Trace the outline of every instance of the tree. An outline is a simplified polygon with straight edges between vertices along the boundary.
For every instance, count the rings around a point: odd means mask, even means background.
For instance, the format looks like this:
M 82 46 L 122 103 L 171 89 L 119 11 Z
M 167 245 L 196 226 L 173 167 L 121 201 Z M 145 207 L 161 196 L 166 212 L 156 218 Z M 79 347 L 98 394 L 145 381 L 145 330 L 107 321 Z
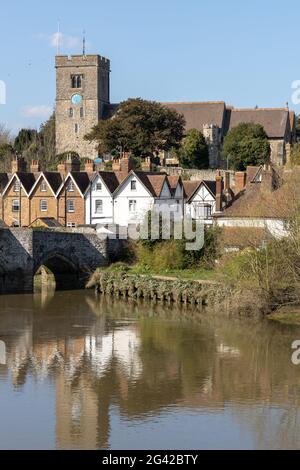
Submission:
M 36 130 L 32 129 L 21 129 L 15 139 L 14 145 L 15 151 L 19 154 L 23 154 L 23 152 L 27 150 L 31 145 L 36 145 L 37 141 L 38 134 Z
M 5 172 L 10 171 L 11 167 L 11 160 L 14 154 L 14 151 L 12 143 L 12 139 L 10 131 L 6 128 L 6 126 L 0 123 L 0 172 Z
M 300 166 L 300 141 L 293 146 L 291 154 L 291 165 L 294 166 Z
M 136 98 L 121 103 L 115 116 L 108 120 L 101 120 L 85 138 L 90 141 L 95 141 L 97 142 L 100 153 L 110 153 L 123 151 L 127 151 L 138 157 L 149 155 L 153 155 L 161 150 L 168 150 L 173 147 L 178 148 L 182 139 L 185 122 L 183 116 L 174 110 L 171 110 L 161 104 Z
M 224 140 L 223 154 L 224 158 L 228 160 L 231 169 L 243 171 L 248 165 L 255 166 L 270 162 L 269 161 L 271 151 L 267 136 L 263 128 L 260 124 L 250 123 L 242 123 L 230 130 Z
M 296 121 L 295 125 L 296 129 L 296 133 L 297 141 L 299 141 L 300 139 L 300 115 L 296 115 Z
M 209 167 L 209 156 L 208 147 L 206 143 L 205 139 L 202 133 L 196 129 L 192 129 L 188 131 L 186 136 L 183 140 L 182 145 L 179 151 L 179 158 L 181 165 L 185 168 L 191 168 L 204 169 Z
M 29 165 L 31 160 L 35 159 L 39 160 L 42 170 L 55 170 L 59 159 L 56 155 L 55 148 L 55 116 L 53 113 L 50 118 L 46 122 L 42 124 L 39 131 L 32 129 L 21 129 L 14 142 L 14 148 L 17 153 L 22 155 Z

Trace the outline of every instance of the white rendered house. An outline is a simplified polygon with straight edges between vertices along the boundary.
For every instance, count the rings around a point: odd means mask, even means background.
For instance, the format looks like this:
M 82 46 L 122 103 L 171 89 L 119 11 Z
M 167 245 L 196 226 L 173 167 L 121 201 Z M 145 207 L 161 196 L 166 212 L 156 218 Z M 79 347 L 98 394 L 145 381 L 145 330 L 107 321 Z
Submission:
M 216 211 L 216 197 L 217 185 L 216 181 L 204 181 L 190 181 L 184 182 L 185 196 L 186 194 L 185 205 L 185 214 L 195 220 L 200 220 L 207 224 L 213 224 L 213 215 Z
M 149 174 L 142 172 L 137 172 L 131 171 L 125 179 L 116 190 L 114 194 L 114 222 L 119 225 L 124 226 L 141 223 L 144 219 L 147 212 L 151 210 L 162 210 L 169 207 L 172 196 L 171 189 L 166 175 L 156 174 Z
M 88 189 L 85 194 L 85 223 L 89 225 L 100 224 L 110 224 L 114 222 L 114 203 L 113 194 L 119 184 L 119 182 L 114 172 L 96 172 Z

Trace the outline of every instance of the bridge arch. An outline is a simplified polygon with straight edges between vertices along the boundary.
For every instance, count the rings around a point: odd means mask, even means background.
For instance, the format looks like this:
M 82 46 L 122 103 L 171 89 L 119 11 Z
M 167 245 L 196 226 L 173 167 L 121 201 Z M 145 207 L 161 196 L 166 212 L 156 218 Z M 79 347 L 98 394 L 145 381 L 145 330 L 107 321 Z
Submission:
M 56 290 L 67 290 L 76 289 L 84 287 L 88 275 L 86 270 L 82 269 L 76 258 L 70 257 L 58 250 L 54 250 L 44 255 L 41 259 L 36 260 L 34 266 L 34 275 L 36 275 L 40 268 L 44 266 L 53 274 L 56 286 Z

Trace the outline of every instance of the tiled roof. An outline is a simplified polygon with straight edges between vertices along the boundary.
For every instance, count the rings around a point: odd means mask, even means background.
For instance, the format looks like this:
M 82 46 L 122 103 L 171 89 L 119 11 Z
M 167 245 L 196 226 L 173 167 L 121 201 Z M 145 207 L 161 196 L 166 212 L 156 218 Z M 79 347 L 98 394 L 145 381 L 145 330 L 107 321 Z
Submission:
M 226 109 L 225 104 L 222 100 L 218 102 L 202 102 L 162 103 L 165 106 L 171 109 L 174 109 L 178 112 L 184 116 L 186 123 L 186 130 L 189 130 L 193 128 L 197 129 L 202 132 L 203 130 L 203 125 L 208 124 L 214 124 L 222 129 L 224 125 L 225 111 Z
M 85 172 L 71 172 L 71 174 L 73 178 L 76 183 L 82 194 L 84 194 L 88 187 L 90 183 L 90 179 L 87 173 Z
M 216 196 L 216 181 L 214 180 L 215 181 L 209 180 L 203 180 L 203 182 L 209 189 L 212 194 L 212 195 Z
M 166 175 L 159 174 L 155 173 L 135 171 L 134 174 L 135 174 L 154 197 L 159 197 L 161 193 L 164 184 L 166 180 Z
M 169 184 L 172 195 L 175 196 L 176 191 L 179 181 L 181 184 L 181 178 L 178 176 L 167 176 L 167 180 Z
M 201 181 L 197 181 L 196 180 L 192 181 L 183 181 L 184 195 L 186 199 L 190 199 L 195 192 L 199 187 L 201 183 Z
M 55 194 L 58 190 L 62 183 L 62 177 L 60 173 L 56 172 L 44 172 L 45 177 L 49 184 Z
M 256 109 L 232 109 L 230 113 L 230 129 L 235 127 L 241 123 L 255 123 L 260 124 L 263 126 L 266 133 L 269 138 L 282 138 L 285 136 L 287 128 L 289 127 L 289 120 L 290 118 L 288 109 L 282 108 L 258 108 Z
M 292 213 L 294 209 L 292 202 L 287 202 L 300 199 L 300 189 L 298 184 L 288 184 L 288 179 L 286 176 L 286 181 L 281 181 L 280 186 L 276 188 L 278 181 L 274 181 L 278 175 L 273 169 L 270 170 L 262 170 L 262 182 L 248 183 L 244 190 L 239 193 L 230 206 L 225 209 L 222 213 L 217 215 L 217 217 L 242 218 L 288 218 Z
M 121 171 L 115 171 L 114 173 L 120 185 L 124 180 L 125 180 L 128 175 L 128 172 L 124 171 L 123 172 Z
M 48 227 L 61 227 L 62 225 L 53 217 L 40 217 L 36 219 L 32 222 L 32 224 L 33 226 L 36 221 L 41 221 Z
M 22 185 L 27 193 L 29 193 L 36 181 L 39 175 L 39 173 L 33 174 L 35 173 L 24 173 L 18 172 L 17 175 Z
M 246 173 L 246 180 L 247 184 L 252 182 L 257 174 L 261 167 L 253 166 L 247 166 Z
M 193 180 L 195 181 L 184 181 L 183 184 L 186 199 L 189 201 L 191 200 L 200 187 L 202 183 L 206 185 L 206 186 L 213 196 L 216 196 L 216 181 L 212 180 L 203 180 L 199 181 Z
M 266 230 L 265 228 L 249 227 L 222 227 L 220 238 L 221 244 L 226 248 L 237 248 L 242 249 L 248 247 L 258 247 L 262 246 L 263 242 L 270 238 L 270 234 Z
M 119 185 L 119 181 L 116 174 L 117 173 L 105 171 L 99 171 L 98 173 L 101 177 L 109 190 L 112 193 L 116 190 Z

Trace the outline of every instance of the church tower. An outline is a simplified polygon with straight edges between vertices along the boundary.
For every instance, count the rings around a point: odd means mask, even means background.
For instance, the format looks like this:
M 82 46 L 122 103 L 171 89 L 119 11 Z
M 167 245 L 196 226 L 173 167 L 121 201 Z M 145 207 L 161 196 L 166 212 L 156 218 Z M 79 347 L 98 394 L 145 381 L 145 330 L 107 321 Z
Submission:
M 66 56 L 58 55 L 55 60 L 56 72 L 56 108 L 55 112 L 56 120 L 56 154 L 67 152 L 77 152 L 81 158 L 95 159 L 98 155 L 96 146 L 84 140 L 84 136 L 91 131 L 92 127 L 104 116 L 104 112 L 105 106 L 109 104 L 110 100 L 110 61 L 102 56 L 96 55 L 80 55 Z

